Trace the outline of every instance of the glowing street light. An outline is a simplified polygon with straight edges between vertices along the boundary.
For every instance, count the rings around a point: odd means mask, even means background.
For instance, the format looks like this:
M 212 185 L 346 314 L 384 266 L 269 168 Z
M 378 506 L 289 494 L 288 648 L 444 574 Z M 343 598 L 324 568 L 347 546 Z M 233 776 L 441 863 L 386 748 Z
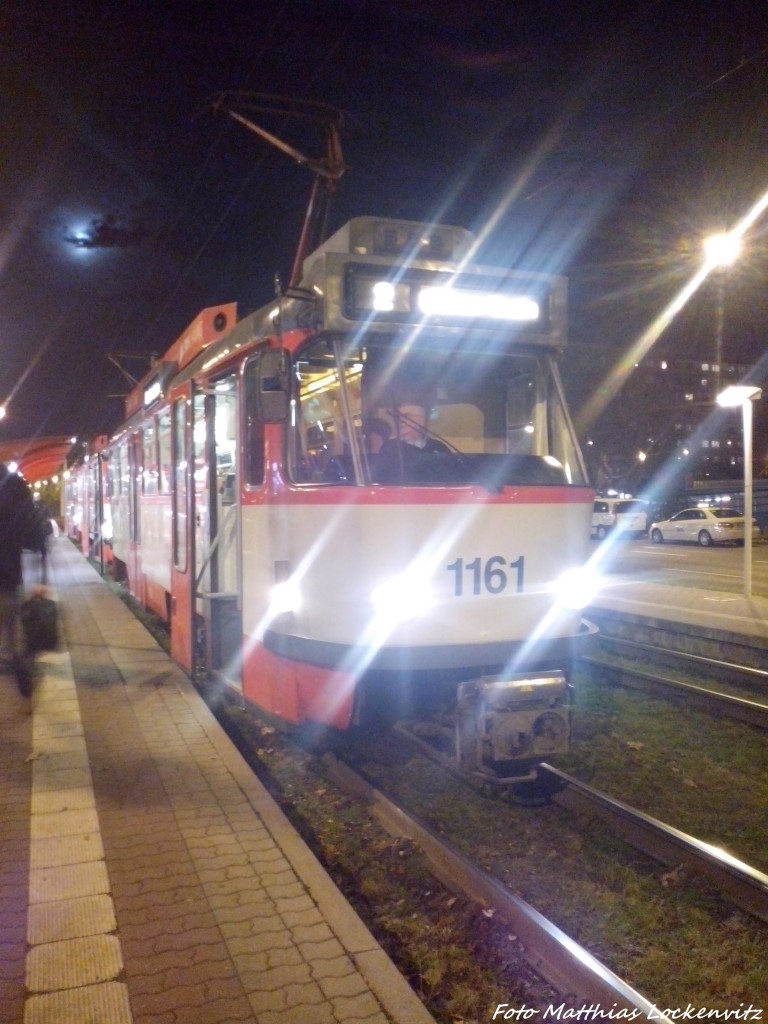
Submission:
M 707 237 L 704 241 L 705 262 L 707 267 L 711 269 L 728 267 L 734 264 L 741 252 L 741 235 L 734 232 L 718 233 Z
M 747 385 L 736 385 L 725 388 L 717 397 L 717 402 L 721 407 L 732 408 L 741 406 L 743 421 L 744 485 L 744 593 L 746 597 L 751 597 L 752 567 L 752 533 L 753 515 L 752 432 L 753 402 L 761 397 L 762 391 L 759 387 Z

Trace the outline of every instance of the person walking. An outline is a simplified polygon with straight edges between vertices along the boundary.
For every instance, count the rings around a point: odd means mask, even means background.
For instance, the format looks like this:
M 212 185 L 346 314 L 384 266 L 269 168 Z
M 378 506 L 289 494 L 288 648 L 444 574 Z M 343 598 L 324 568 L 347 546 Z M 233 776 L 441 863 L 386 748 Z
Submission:
M 36 551 L 44 557 L 46 549 L 45 532 L 27 484 L 17 473 L 11 471 L 7 465 L 0 463 L 0 644 L 9 651 L 20 691 L 24 697 L 31 695 L 32 673 L 30 661 L 26 654 L 19 616 L 22 582 L 22 553 L 24 549 Z

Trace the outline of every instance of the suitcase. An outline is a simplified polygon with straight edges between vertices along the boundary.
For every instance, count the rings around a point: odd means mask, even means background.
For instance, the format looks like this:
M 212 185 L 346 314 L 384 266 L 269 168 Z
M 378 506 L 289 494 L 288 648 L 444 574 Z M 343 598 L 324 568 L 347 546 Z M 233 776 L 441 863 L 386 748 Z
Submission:
M 59 637 L 58 611 L 56 602 L 42 593 L 35 593 L 21 604 L 20 615 L 28 654 L 34 654 L 44 651 L 57 650 Z

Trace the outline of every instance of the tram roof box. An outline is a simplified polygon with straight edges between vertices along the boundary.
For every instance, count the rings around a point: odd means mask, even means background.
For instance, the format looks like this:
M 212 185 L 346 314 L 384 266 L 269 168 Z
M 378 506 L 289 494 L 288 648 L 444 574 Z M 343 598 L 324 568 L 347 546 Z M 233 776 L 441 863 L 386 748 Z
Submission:
M 481 264 L 467 265 L 475 244 L 475 237 L 469 230 L 455 226 L 371 217 L 359 217 L 351 220 L 305 259 L 300 287 L 306 293 L 317 291 L 324 330 L 347 330 L 353 322 L 365 322 L 367 331 L 391 332 L 393 324 L 419 323 L 423 318 L 421 311 L 398 312 L 392 317 L 371 317 L 365 304 L 348 312 L 346 291 L 350 264 L 359 264 L 363 271 L 376 266 L 401 269 L 412 266 L 415 271 L 433 271 L 466 272 L 468 276 L 479 276 L 489 282 L 521 282 L 524 288 L 531 284 L 543 292 L 545 301 L 536 300 L 541 312 L 532 320 L 519 320 L 518 329 L 520 336 L 537 345 L 545 345 L 560 351 L 566 346 L 567 302 L 567 279 L 563 276 Z M 452 338 L 467 330 L 466 319 L 437 316 L 433 318 L 431 330 Z M 478 330 L 498 330 L 500 321 L 490 318 L 476 323 Z
M 475 240 L 473 234 L 467 229 L 454 226 L 364 216 L 351 220 L 331 236 L 306 258 L 303 264 L 303 280 L 310 280 L 315 265 L 323 256 L 329 253 L 368 257 L 383 257 L 410 262 L 422 261 L 442 264 L 459 262 L 468 254 Z
M 203 309 L 163 357 L 163 361 L 176 363 L 180 369 L 193 360 L 197 354 L 230 330 L 237 321 L 237 303 L 229 303 Z
M 188 364 L 202 351 L 230 330 L 237 321 L 237 303 L 230 303 L 203 309 L 182 334 L 125 398 L 125 417 L 129 418 L 140 409 L 146 408 L 166 393 L 170 381 L 176 372 Z

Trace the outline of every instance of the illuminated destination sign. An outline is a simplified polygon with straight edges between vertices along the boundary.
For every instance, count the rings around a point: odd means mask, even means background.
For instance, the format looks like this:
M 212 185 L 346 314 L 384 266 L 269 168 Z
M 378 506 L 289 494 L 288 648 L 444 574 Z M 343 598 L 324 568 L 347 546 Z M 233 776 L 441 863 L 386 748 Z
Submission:
M 346 267 L 344 289 L 344 315 L 348 320 L 370 319 L 400 323 L 418 323 L 426 319 L 443 324 L 451 323 L 484 326 L 513 325 L 521 329 L 548 329 L 550 319 L 551 291 L 547 281 L 522 277 L 497 277 L 474 274 L 457 274 L 411 269 L 392 275 L 383 267 L 350 264 Z
M 162 396 L 162 386 L 158 378 L 156 379 L 144 388 L 144 403 L 145 408 L 153 404 Z
M 153 374 L 143 385 L 143 407 L 146 409 L 153 405 L 164 396 L 166 390 L 177 370 L 177 364 L 162 362 Z

